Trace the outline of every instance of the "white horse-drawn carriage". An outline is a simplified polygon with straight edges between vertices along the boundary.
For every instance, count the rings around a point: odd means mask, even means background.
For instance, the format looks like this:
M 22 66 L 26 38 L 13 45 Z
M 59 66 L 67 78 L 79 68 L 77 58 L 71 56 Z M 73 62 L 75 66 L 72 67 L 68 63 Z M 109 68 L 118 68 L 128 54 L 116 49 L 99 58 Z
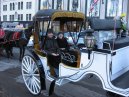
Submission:
M 66 11 L 48 10 L 40 10 L 34 17 L 34 30 L 35 30 L 33 34 L 34 36 L 34 48 L 29 50 L 28 54 L 27 54 L 23 57 L 22 64 L 22 75 L 25 83 L 28 89 L 32 94 L 37 95 L 43 90 L 47 89 L 48 83 L 46 86 L 46 80 L 47 80 L 51 81 L 48 92 L 50 96 L 54 90 L 54 86 L 57 85 L 61 86 L 69 82 L 78 82 L 88 74 L 92 74 L 97 76 L 100 80 L 102 83 L 103 89 L 117 94 L 125 96 L 129 96 L 129 85 L 128 81 L 129 75 L 129 56 L 128 58 L 129 50 L 129 38 L 127 37 L 120 38 L 114 37 L 115 35 L 114 34 L 121 29 L 121 22 L 118 20 L 111 20 L 91 19 L 90 22 L 90 27 L 93 29 L 86 29 L 85 31 L 81 31 L 82 28 L 85 20 L 85 18 L 84 14 L 77 12 Z M 57 28 L 61 30 L 60 31 L 64 32 L 69 33 L 74 41 L 70 48 L 75 54 L 71 55 L 66 52 L 61 55 L 62 57 L 61 61 L 59 65 L 59 77 L 55 78 L 53 72 L 53 68 L 48 64 L 47 57 L 47 53 L 40 47 L 41 40 L 40 31 L 44 34 L 41 35 L 47 35 L 43 33 L 43 32 L 47 32 L 48 27 L 49 28 L 53 28 L 53 30 L 58 33 Z M 84 42 L 80 44 L 79 45 L 78 41 L 80 37 L 84 37 Z M 105 33 L 108 36 L 104 36 L 105 31 L 109 31 Z M 45 39 L 45 36 L 43 36 L 43 39 Z

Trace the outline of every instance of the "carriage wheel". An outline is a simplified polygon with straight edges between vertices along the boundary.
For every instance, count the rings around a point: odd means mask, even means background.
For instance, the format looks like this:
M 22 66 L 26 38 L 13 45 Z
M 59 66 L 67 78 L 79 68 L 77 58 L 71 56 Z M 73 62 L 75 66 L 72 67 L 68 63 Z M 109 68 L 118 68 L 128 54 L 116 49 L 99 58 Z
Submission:
M 26 86 L 30 92 L 34 95 L 36 95 L 40 94 L 41 90 L 41 86 L 40 77 L 39 70 L 34 59 L 30 56 L 26 55 L 28 56 L 24 56 L 22 62 L 22 75 Z

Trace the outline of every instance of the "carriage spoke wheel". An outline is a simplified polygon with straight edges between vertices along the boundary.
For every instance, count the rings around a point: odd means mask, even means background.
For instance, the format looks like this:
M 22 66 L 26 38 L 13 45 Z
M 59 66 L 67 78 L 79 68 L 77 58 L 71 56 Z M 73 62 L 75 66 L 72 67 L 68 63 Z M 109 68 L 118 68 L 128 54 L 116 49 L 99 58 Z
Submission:
M 41 86 L 40 77 L 39 70 L 34 59 L 30 56 L 24 56 L 23 60 L 22 61 L 22 74 L 25 84 L 30 92 L 34 95 L 38 95 L 39 94 L 41 90 Z

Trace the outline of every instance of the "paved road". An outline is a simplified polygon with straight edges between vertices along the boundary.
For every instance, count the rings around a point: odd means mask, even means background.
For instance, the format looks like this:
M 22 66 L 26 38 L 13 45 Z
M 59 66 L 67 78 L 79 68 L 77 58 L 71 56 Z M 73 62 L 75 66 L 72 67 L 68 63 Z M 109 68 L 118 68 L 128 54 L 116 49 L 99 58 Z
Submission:
M 18 50 L 16 49 L 15 48 L 14 57 L 9 60 L 4 56 L 0 56 L 0 85 L 4 91 L 5 94 L 6 92 L 7 97 L 34 97 L 36 96 L 31 95 L 25 86 L 25 85 L 22 78 L 21 74 L 21 70 L 20 68 L 21 64 L 18 60 Z M 55 93 L 50 97 L 115 97 L 113 96 L 107 96 L 107 94 L 102 88 L 101 82 L 94 76 L 95 77 L 89 78 L 91 79 L 85 78 L 81 81 L 77 83 L 70 83 L 65 85 L 61 87 L 56 86 L 55 91 Z M 36 97 L 45 97 L 46 96 L 40 95 Z M 121 97 L 117 95 L 116 97 Z

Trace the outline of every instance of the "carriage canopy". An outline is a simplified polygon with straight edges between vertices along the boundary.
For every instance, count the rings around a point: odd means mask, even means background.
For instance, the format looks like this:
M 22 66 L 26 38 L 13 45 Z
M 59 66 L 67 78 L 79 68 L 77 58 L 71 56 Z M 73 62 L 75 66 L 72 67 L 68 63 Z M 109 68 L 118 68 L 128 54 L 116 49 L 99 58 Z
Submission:
M 71 22 L 71 18 L 73 20 L 77 19 L 75 20 L 81 20 L 82 22 L 85 18 L 84 14 L 80 12 L 67 11 L 57 10 L 51 9 L 47 9 L 45 10 L 41 10 L 36 13 L 34 17 L 34 20 L 52 20 L 53 21 L 63 19 L 68 21 L 69 19 Z

